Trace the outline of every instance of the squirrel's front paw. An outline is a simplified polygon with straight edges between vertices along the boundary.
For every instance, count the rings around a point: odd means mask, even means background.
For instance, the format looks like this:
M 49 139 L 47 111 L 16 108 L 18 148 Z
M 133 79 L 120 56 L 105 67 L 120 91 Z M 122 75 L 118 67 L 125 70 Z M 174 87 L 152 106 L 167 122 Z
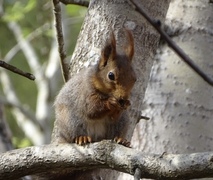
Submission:
M 115 137 L 114 140 L 116 143 L 123 145 L 127 147 L 130 147 L 130 142 L 125 139 L 119 137 Z
M 116 98 L 112 97 L 109 97 L 107 102 L 107 106 L 109 110 L 116 109 L 114 108 L 119 109 L 120 109 L 120 105 Z
M 123 109 L 127 109 L 131 104 L 129 100 L 125 100 L 122 99 L 118 100 L 118 101 L 120 105 Z
M 91 137 L 89 136 L 80 136 L 75 138 L 74 139 L 74 143 L 78 144 L 79 145 L 84 145 L 88 143 L 91 143 L 92 141 Z
M 108 105 L 109 103 L 108 107 L 109 105 L 109 109 L 111 109 L 111 107 L 122 110 L 123 109 L 127 109 L 131 104 L 129 100 L 119 99 L 114 98 L 116 97 L 110 97 L 108 100 Z

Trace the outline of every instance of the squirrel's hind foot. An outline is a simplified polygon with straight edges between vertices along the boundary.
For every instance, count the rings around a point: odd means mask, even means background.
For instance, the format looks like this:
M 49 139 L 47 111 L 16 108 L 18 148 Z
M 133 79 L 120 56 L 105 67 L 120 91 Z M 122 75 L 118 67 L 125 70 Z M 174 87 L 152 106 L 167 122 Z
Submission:
M 117 144 L 121 144 L 122 145 L 130 148 L 130 142 L 123 138 L 119 137 L 115 137 L 114 140 Z
M 91 137 L 89 136 L 78 136 L 80 137 L 75 137 L 74 139 L 74 143 L 78 144 L 79 145 L 84 145 L 88 143 L 91 143 L 92 141 Z

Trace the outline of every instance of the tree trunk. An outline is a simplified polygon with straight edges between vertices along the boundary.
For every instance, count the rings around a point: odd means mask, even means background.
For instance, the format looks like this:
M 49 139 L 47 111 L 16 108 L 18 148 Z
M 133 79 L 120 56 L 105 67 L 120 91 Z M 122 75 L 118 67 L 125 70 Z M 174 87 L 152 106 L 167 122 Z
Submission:
M 158 45 L 159 35 L 141 15 L 133 9 L 134 8 L 130 2 L 125 0 L 93 0 L 91 2 L 79 36 L 75 50 L 70 64 L 71 76 L 77 72 L 80 68 L 86 67 L 97 62 L 100 56 L 101 48 L 109 36 L 111 31 L 114 31 L 118 43 L 117 46 L 121 49 L 125 45 L 126 39 L 124 28 L 126 28 L 132 31 L 135 41 L 134 67 L 137 75 L 137 81 L 132 94 L 131 100 L 132 104 L 130 113 L 131 119 L 131 125 L 129 128 L 127 139 L 131 139 L 135 126 L 140 117 L 144 94 L 153 62 L 154 55 Z M 169 4 L 170 0 L 155 1 L 153 0 L 137 0 L 137 3 L 145 9 L 153 18 L 161 20 L 163 23 Z M 109 179 L 109 175 L 107 174 L 107 179 Z
M 161 153 L 165 152 L 172 153 L 187 153 L 207 151 L 211 151 L 213 148 L 213 88 L 209 85 L 184 63 L 180 59 L 167 45 L 161 45 L 153 67 L 151 77 L 145 97 L 145 104 L 143 112 L 148 116 L 151 117 L 150 121 L 142 121 L 135 132 L 134 137 L 135 146 L 146 152 L 153 153 Z M 202 68 L 204 72 L 213 77 L 213 64 L 212 60 L 213 54 L 213 6 L 206 0 L 176 0 L 171 3 L 167 17 L 167 21 L 170 27 L 169 33 L 173 36 L 173 40 Z

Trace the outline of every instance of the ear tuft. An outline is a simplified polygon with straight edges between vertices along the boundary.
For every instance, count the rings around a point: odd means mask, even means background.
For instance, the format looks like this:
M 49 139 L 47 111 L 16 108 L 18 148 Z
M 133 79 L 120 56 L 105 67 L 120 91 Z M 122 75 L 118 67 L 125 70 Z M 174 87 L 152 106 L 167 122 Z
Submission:
M 128 43 L 125 49 L 126 54 L 129 60 L 132 61 L 134 53 L 134 39 L 131 31 L 127 29 L 125 29 L 126 34 L 128 38 Z
M 110 38 L 111 39 L 107 41 L 104 47 L 101 51 L 101 59 L 99 63 L 99 67 L 103 67 L 107 65 L 108 60 L 113 60 L 115 58 L 116 54 L 116 44 L 115 37 L 113 33 L 111 33 Z

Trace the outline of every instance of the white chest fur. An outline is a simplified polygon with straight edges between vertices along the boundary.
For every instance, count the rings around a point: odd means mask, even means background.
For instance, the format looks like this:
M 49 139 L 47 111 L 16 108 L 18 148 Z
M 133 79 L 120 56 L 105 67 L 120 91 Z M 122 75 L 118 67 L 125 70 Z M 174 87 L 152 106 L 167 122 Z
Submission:
M 89 135 L 92 139 L 92 141 L 96 141 L 101 140 L 106 138 L 107 130 L 108 126 L 107 121 L 108 123 L 107 119 L 103 119 L 97 120 L 98 119 L 94 120 L 91 120 L 87 121 L 87 131 L 88 137 Z

